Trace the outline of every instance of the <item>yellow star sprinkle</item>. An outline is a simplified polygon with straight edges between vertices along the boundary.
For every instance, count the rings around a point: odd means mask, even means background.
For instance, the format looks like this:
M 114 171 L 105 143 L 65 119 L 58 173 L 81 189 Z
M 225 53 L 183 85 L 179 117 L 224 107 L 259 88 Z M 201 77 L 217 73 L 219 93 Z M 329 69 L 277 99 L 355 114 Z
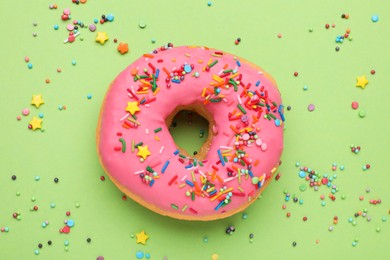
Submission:
M 128 102 L 128 106 L 126 107 L 126 111 L 130 112 L 133 115 L 137 112 L 142 110 L 138 107 L 138 102 Z
M 35 117 L 33 117 L 33 120 L 29 122 L 30 126 L 31 124 L 32 130 L 41 129 L 42 127 L 41 128 L 42 119 L 39 119 Z
M 40 94 L 38 95 L 32 95 L 32 99 L 31 104 L 36 106 L 38 109 L 40 105 L 45 103 L 44 102 L 42 99 L 42 95 Z
M 141 243 L 145 245 L 146 244 L 146 240 L 150 237 L 147 235 L 146 234 L 144 230 L 142 230 L 141 233 L 137 233 L 136 236 L 136 243 Z
M 368 83 L 368 80 L 367 80 L 365 75 L 364 75 L 360 77 L 357 77 L 357 80 L 356 87 L 361 87 L 363 90 Z
M 148 151 L 148 147 L 146 144 L 145 146 L 141 147 L 143 146 L 138 146 L 138 150 L 139 150 L 137 154 L 137 156 L 139 156 L 143 158 L 145 160 L 147 157 L 148 156 L 151 154 L 149 150 Z
M 95 38 L 96 42 L 98 42 L 103 45 L 108 39 L 108 37 L 106 33 L 107 32 L 98 32 L 97 35 L 96 40 Z

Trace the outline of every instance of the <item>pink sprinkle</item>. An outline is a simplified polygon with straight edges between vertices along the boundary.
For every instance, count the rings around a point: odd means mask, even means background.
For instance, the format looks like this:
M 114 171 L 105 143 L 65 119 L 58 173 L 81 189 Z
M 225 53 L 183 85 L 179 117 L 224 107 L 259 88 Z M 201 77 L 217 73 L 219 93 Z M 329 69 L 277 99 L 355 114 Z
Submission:
M 315 105 L 313 104 L 309 104 L 308 107 L 308 111 L 311 112 L 315 110 Z
M 351 105 L 352 109 L 356 110 L 359 106 L 359 103 L 355 101 L 354 102 L 353 101 Z
M 30 110 L 26 108 L 22 110 L 22 113 L 24 116 L 28 116 L 30 112 Z

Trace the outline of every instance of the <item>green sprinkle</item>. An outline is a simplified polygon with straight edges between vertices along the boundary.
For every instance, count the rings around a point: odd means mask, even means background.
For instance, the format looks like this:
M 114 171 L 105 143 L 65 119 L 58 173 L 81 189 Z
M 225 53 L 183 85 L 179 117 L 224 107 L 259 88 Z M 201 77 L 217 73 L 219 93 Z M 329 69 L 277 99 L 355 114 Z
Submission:
M 198 161 L 199 165 L 203 167 L 203 164 L 200 160 L 199 163 Z
M 122 144 L 122 153 L 125 153 L 126 151 L 126 143 L 124 139 L 123 138 L 119 138 L 119 140 Z
M 184 159 L 186 159 L 186 156 L 181 154 L 179 154 L 179 158 L 180 157 Z
M 134 115 L 132 115 L 133 119 L 137 120 L 137 117 Z
M 155 171 L 149 166 L 148 167 L 147 165 L 146 170 L 152 173 Z
M 141 142 L 137 144 L 136 143 L 135 148 L 138 148 L 138 146 L 142 146 L 143 144 L 143 142 Z
M 248 112 L 239 104 L 237 104 L 237 108 L 238 107 L 244 115 L 245 114 Z
M 154 133 L 157 133 L 161 131 L 163 129 L 161 127 L 156 129 L 155 128 Z
M 171 204 L 171 207 L 176 210 L 178 210 L 178 206 L 174 204 Z
M 232 69 L 227 69 L 229 70 L 224 70 L 223 73 L 229 73 L 233 71 Z
M 150 77 L 146 75 L 142 75 L 137 77 L 140 79 L 143 79 L 148 78 Z
M 217 64 L 218 62 L 218 60 L 214 60 L 210 65 L 207 66 L 210 68 Z
M 225 162 L 228 162 L 228 160 L 226 156 L 224 156 L 223 159 Z
M 137 82 L 139 78 L 137 74 L 136 76 L 134 76 L 133 80 L 134 78 L 134 82 Z
M 197 164 L 197 160 L 195 158 L 193 164 L 196 168 Z
M 271 118 L 272 117 L 274 119 L 276 119 L 276 116 L 272 114 L 269 114 Z
M 220 102 L 223 100 L 220 98 L 216 99 L 209 99 L 210 102 L 214 102 L 215 103 Z
M 194 201 L 195 199 L 195 192 L 192 192 L 191 195 L 191 200 Z

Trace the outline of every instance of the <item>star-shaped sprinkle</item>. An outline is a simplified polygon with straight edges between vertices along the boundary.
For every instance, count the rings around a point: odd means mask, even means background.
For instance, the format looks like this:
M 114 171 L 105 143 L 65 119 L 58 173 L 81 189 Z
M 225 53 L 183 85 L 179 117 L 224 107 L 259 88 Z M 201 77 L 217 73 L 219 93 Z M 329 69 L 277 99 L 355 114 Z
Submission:
M 108 39 L 108 37 L 106 33 L 107 32 L 98 32 L 97 35 L 96 40 L 95 38 L 96 42 L 98 42 L 103 45 Z
M 41 129 L 42 119 L 39 119 L 35 117 L 33 117 L 33 120 L 29 122 L 30 126 L 31 124 L 32 130 Z
M 148 156 L 151 154 L 149 150 L 148 151 L 148 146 L 146 145 L 144 146 L 138 146 L 138 151 L 137 156 L 139 156 L 143 158 L 145 160 L 147 157 Z
M 145 232 L 143 229 L 141 232 L 136 234 L 136 243 L 143 243 L 141 244 L 146 245 L 146 241 L 149 237 Z
M 117 49 L 122 55 L 128 52 L 129 48 L 128 50 L 128 45 L 127 43 L 123 43 L 121 42 L 117 48 Z
M 364 75 L 360 77 L 357 77 L 357 80 L 356 87 L 361 87 L 363 90 L 368 83 L 368 80 L 367 80 L 365 75 Z
M 126 111 L 130 112 L 133 115 L 137 112 L 141 110 L 138 106 L 138 102 L 128 102 L 128 104 L 126 108 Z
M 31 104 L 36 106 L 38 109 L 40 105 L 45 103 L 44 102 L 42 99 L 42 95 L 40 94 L 38 95 L 32 95 L 32 99 Z

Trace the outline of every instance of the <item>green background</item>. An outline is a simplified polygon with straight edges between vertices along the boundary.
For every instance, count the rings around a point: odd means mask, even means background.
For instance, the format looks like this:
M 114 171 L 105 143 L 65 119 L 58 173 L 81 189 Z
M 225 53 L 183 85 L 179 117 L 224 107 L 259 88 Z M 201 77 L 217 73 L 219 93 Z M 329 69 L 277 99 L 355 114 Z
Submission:
M 381 220 L 389 217 L 389 155 L 390 139 L 387 134 L 390 124 L 388 113 L 390 48 L 390 2 L 375 0 L 340 0 L 318 1 L 309 0 L 249 1 L 214 0 L 209 7 L 206 1 L 104 1 L 90 0 L 84 5 L 73 5 L 70 0 L 57 2 L 58 10 L 49 10 L 50 0 L 10 1 L 0 0 L 1 11 L 0 108 L 1 117 L 0 137 L 0 227 L 9 227 L 9 232 L 0 232 L 0 259 L 96 259 L 100 254 L 107 259 L 136 259 L 135 255 L 138 250 L 151 254 L 151 259 L 211 259 L 211 254 L 218 254 L 220 259 L 348 259 L 385 259 L 390 255 L 388 222 Z M 142 55 L 169 42 L 179 45 L 204 45 L 236 54 L 262 67 L 276 79 L 285 105 L 293 108 L 286 113 L 285 147 L 280 168 L 281 179 L 273 182 L 258 201 L 246 210 L 247 220 L 239 214 L 229 218 L 211 222 L 186 222 L 159 216 L 128 199 L 123 202 L 121 192 L 107 179 L 103 183 L 99 178 L 104 174 L 96 155 L 95 132 L 101 102 L 110 83 L 126 66 Z M 73 44 L 62 44 L 68 34 L 60 17 L 65 7 L 71 8 L 72 16 L 88 25 L 103 14 L 113 13 L 114 22 L 97 26 L 99 31 L 107 32 L 110 40 L 103 46 L 94 41 L 96 34 L 84 29 Z M 306 182 L 299 178 L 296 161 L 326 175 L 338 174 L 334 182 L 339 188 L 334 203 L 327 197 L 330 190 L 323 186 L 316 192 L 312 189 L 301 192 L 298 187 Z M 44 113 L 43 124 L 44 132 L 27 130 L 28 122 L 40 113 Z M 70 211 L 75 225 L 67 236 L 58 232 L 67 218 L 65 211 Z M 151 236 L 146 245 L 137 244 L 132 235 L 143 230 Z M 129 44 L 130 52 L 122 56 L 117 51 L 113 38 Z M 336 44 L 335 37 L 344 33 L 347 28 L 351 29 L 352 41 Z M 38 109 L 30 104 L 32 94 L 42 94 L 45 104 Z M 303 204 L 284 201 L 284 190 L 304 200 Z M 365 74 L 369 82 L 365 89 L 355 88 L 356 78 Z M 31 114 L 20 121 L 15 120 L 23 108 L 30 108 Z M 372 220 L 352 216 L 366 208 Z M 349 148 L 351 144 L 362 146 L 360 154 L 352 154 Z M 331 171 L 332 163 L 345 166 L 345 171 Z M 236 229 L 233 235 L 225 235 L 225 228 L 233 224 Z M 382 204 L 374 206 L 368 203 L 369 199 L 382 199 Z M 359 110 L 351 109 L 351 101 L 359 101 Z M 21 212 L 22 220 L 13 219 L 12 212 Z M 29 56 L 33 69 L 28 69 L 24 56 Z M 314 112 L 307 112 L 307 106 L 312 103 L 317 107 Z M 38 243 L 44 244 L 38 256 L 34 255 Z M 361 169 L 367 162 L 373 166 L 367 172 Z M 377 24 L 371 21 L 372 14 L 380 16 Z M 326 196 L 326 206 L 321 206 L 321 194 Z M 332 225 L 333 216 L 339 216 L 339 224 Z M 368 113 L 364 119 L 358 116 L 361 109 Z M 69 251 L 64 250 L 64 240 L 69 240 Z M 356 227 L 347 221 L 351 216 L 356 220 Z M 325 23 L 335 24 L 335 28 L 325 29 Z M 51 223 L 45 228 L 40 227 L 45 219 Z M 350 19 L 340 19 L 343 13 L 349 13 Z M 38 211 L 29 211 L 34 204 L 40 207 Z M 142 29 L 137 25 L 144 20 L 147 26 Z M 242 38 L 239 45 L 233 44 L 237 37 Z M 66 105 L 67 109 L 60 111 L 58 105 Z M 355 239 L 359 240 L 356 247 L 351 246 Z M 59 183 L 52 182 L 55 177 L 59 177 Z M 372 69 L 377 70 L 375 75 L 369 74 Z M 300 72 L 298 77 L 292 76 L 295 71 Z M 56 208 L 50 208 L 50 203 L 56 203 Z M 56 24 L 60 25 L 57 31 L 52 28 Z M 47 245 L 48 240 L 54 241 L 52 246 Z M 250 233 L 254 234 L 253 242 L 249 238 Z M 14 173 L 17 181 L 10 180 Z M 93 99 L 86 99 L 90 92 Z M 49 77 L 50 85 L 44 82 Z M 90 236 L 91 244 L 85 241 Z M 334 231 L 327 231 L 333 225 Z

